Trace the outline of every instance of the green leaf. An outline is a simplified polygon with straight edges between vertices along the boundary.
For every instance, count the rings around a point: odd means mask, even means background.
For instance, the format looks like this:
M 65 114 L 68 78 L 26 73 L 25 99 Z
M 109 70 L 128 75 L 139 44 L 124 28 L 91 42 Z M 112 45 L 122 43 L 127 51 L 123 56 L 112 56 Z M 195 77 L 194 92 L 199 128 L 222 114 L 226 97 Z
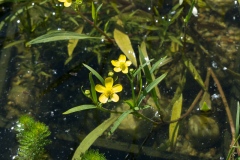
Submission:
M 103 77 L 95 70 L 89 66 L 85 64 L 83 64 L 91 73 L 97 77 L 100 82 L 104 85 L 105 83 Z
M 130 108 L 134 108 L 134 103 L 132 99 L 130 99 L 123 102 L 127 103 L 130 107 Z
M 176 43 L 181 46 L 183 46 L 183 45 L 180 40 L 173 36 L 168 36 L 171 41 Z
M 135 66 L 137 66 L 137 62 L 135 53 L 132 47 L 132 45 L 130 39 L 127 34 L 122 31 L 123 29 L 123 25 L 121 20 L 119 18 L 117 21 L 118 26 L 119 24 L 118 28 L 115 28 L 114 31 L 114 38 L 118 46 L 121 50 L 126 56 L 133 64 Z
M 146 90 L 147 94 L 148 93 L 156 86 L 165 78 L 168 72 L 166 72 L 163 74 L 148 85 L 145 90 Z
M 159 31 L 160 27 L 156 26 L 152 26 L 142 25 L 141 28 L 152 31 Z
M 24 40 L 17 40 L 15 41 L 10 43 L 4 46 L 4 49 L 6 49 L 16 45 L 22 44 L 26 41 Z
M 184 22 L 187 24 L 189 21 L 192 15 L 192 11 L 195 5 L 195 0 L 193 0 L 191 6 L 187 15 L 184 19 Z
M 152 65 L 150 72 L 150 73 L 154 74 L 153 73 L 157 68 L 159 68 L 160 65 L 162 65 L 167 57 L 166 55 L 165 57 L 161 58 L 156 62 Z
M 184 59 L 184 63 L 185 65 L 191 73 L 192 74 L 194 78 L 205 91 L 206 89 L 204 83 L 201 77 L 196 69 L 190 60 L 186 59 Z
M 207 112 L 211 110 L 212 109 L 211 105 L 210 94 L 206 91 L 205 91 L 199 103 L 200 110 L 204 112 Z
M 141 106 L 140 105 L 142 101 L 149 92 L 163 80 L 166 76 L 168 72 L 166 72 L 163 74 L 148 85 L 147 86 L 141 93 L 139 97 L 137 102 L 137 106 Z
M 239 100 L 237 103 L 237 107 L 236 120 L 236 133 L 234 134 L 236 134 L 235 138 L 237 138 L 239 135 L 239 127 L 240 113 L 240 109 Z
M 80 34 L 75 32 L 65 31 L 53 31 L 38 37 L 26 43 L 26 46 L 29 46 L 33 44 L 49 42 L 54 41 L 64 40 L 77 39 L 101 39 L 101 37 L 92 37 L 84 34 Z
M 177 18 L 178 20 L 178 18 L 181 14 L 181 13 L 183 10 L 183 8 L 180 8 L 174 15 L 171 19 L 170 24 L 174 23 Z M 179 4 L 175 5 L 178 6 L 178 5 Z
M 173 120 L 177 120 L 179 117 L 180 119 L 182 107 L 182 94 L 181 94 L 178 99 L 174 104 L 172 108 L 171 121 Z M 179 127 L 178 122 L 173 122 L 175 123 L 171 123 L 169 126 L 169 140 L 172 145 L 172 148 L 174 145 L 175 147 L 176 141 L 178 134 Z
M 96 11 L 97 14 L 101 8 L 103 4 L 103 3 L 99 5 Z
M 74 107 L 64 112 L 63 114 L 68 114 L 80 111 L 84 110 L 93 109 L 97 108 L 97 106 L 89 104 L 90 105 L 82 105 Z
M 97 97 L 96 91 L 95 88 L 95 84 L 92 77 L 92 72 L 89 73 L 89 78 L 91 87 L 91 91 L 92 99 L 95 104 L 98 102 Z
M 97 17 L 96 19 L 97 14 L 96 16 L 96 11 L 95 6 L 93 0 L 92 3 L 92 18 L 94 22 L 95 24 L 96 22 Z
M 72 160 L 81 160 L 80 155 L 84 153 L 85 153 L 98 137 L 99 137 L 103 134 L 105 130 L 109 128 L 112 124 L 114 122 L 118 119 L 118 116 L 114 116 L 110 117 L 110 118 L 106 120 L 92 131 L 87 135 L 75 151 L 74 156 L 73 154 Z
M 143 69 L 145 75 L 148 83 L 149 83 L 153 80 L 152 78 L 152 74 L 150 72 L 151 66 L 149 60 L 149 58 L 146 51 L 145 44 L 146 43 L 142 42 L 140 47 L 138 47 L 140 60 L 140 63 L 143 64 L 147 63 L 148 65 L 145 67 Z
M 70 39 L 68 43 L 68 47 L 67 45 L 68 49 L 68 53 L 69 57 L 72 57 L 73 52 L 75 48 L 76 47 L 79 40 L 77 39 Z M 77 33 L 81 34 L 83 30 L 84 26 L 85 25 L 80 25 L 76 31 L 74 32 Z
M 155 59 L 152 59 L 147 62 L 143 64 L 140 65 L 142 66 L 139 66 L 137 70 L 133 73 L 133 77 L 136 77 L 141 70 L 144 69 L 145 66 L 148 65 L 150 65 L 148 64 L 154 60 Z
M 124 112 L 123 112 L 114 123 L 110 130 L 110 134 L 113 134 L 114 132 L 125 118 L 131 113 L 134 111 L 132 110 L 128 110 Z

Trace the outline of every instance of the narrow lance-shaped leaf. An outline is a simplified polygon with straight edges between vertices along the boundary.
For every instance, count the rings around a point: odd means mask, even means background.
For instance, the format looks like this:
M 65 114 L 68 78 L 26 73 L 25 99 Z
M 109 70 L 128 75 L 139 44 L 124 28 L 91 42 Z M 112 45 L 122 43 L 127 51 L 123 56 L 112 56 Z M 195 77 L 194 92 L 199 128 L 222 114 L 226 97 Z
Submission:
M 117 21 L 118 27 L 114 29 L 114 38 L 118 46 L 121 50 L 133 64 L 135 66 L 137 66 L 137 62 L 135 53 L 132 47 L 131 42 L 127 34 L 125 34 L 122 27 L 123 27 L 122 21 L 119 18 Z
M 91 67 L 85 64 L 83 64 L 91 73 L 97 77 L 100 82 L 104 85 L 105 82 L 104 81 L 103 77 L 95 70 Z
M 80 111 L 84 110 L 93 109 L 97 108 L 97 106 L 89 104 L 90 105 L 82 105 L 74 107 L 64 112 L 63 114 L 68 114 Z
M 110 130 L 110 134 L 114 133 L 114 132 L 125 118 L 131 113 L 134 111 L 132 110 L 128 110 L 124 112 L 123 112 L 120 116 L 114 123 Z
M 146 92 L 148 93 L 156 86 L 165 78 L 168 72 L 166 72 L 152 82 L 146 87 Z
M 101 37 L 92 37 L 84 34 L 74 33 L 76 32 L 64 31 L 53 31 L 38 37 L 26 43 L 26 46 L 31 46 L 29 45 L 40 43 L 44 43 L 54 41 L 64 40 L 77 39 L 101 39 Z
M 113 116 L 106 120 L 92 131 L 87 135 L 75 151 L 74 156 L 73 154 L 72 160 L 81 160 L 81 154 L 85 153 L 98 137 L 99 137 L 103 134 L 105 130 L 109 128 L 112 124 L 114 122 L 118 119 L 118 116 Z
M 95 88 L 95 84 L 92 78 L 92 74 L 90 71 L 89 76 L 89 77 L 91 88 L 91 93 L 92 99 L 95 104 L 99 101 L 97 101 L 97 96 Z
M 172 59 L 170 56 L 168 59 L 166 55 L 165 57 L 164 57 L 160 59 L 152 65 L 152 67 L 150 71 L 150 73 L 152 73 L 153 74 L 155 70 L 156 70 L 168 63 L 172 61 Z
M 92 3 L 92 18 L 94 22 L 95 24 L 96 22 L 97 17 L 96 19 L 97 14 L 96 16 L 96 11 L 95 6 L 93 0 Z
M 146 66 L 151 62 L 154 60 L 153 59 L 149 60 L 150 61 L 143 63 L 145 64 L 141 64 L 141 66 L 139 66 L 137 70 L 133 73 L 133 77 L 135 77 L 139 74 L 138 73 L 142 72 L 140 71 L 143 70 L 145 66 Z
M 68 49 L 68 53 L 69 57 L 71 57 L 74 50 L 77 45 L 77 44 L 79 40 L 77 39 L 70 39 L 68 43 L 68 47 L 67 45 Z M 80 24 L 79 28 L 74 32 L 77 33 L 81 34 L 83 30 L 83 27 L 85 26 L 81 25 Z
M 182 107 L 182 94 L 181 94 L 178 99 L 174 104 L 172 108 L 171 121 L 173 120 L 177 120 L 179 117 L 180 119 Z M 169 140 L 172 145 L 172 148 L 176 143 L 176 141 L 178 134 L 179 127 L 178 122 L 173 122 L 175 123 L 171 123 L 169 126 Z
M 144 41 L 142 42 L 140 48 L 141 46 L 141 53 L 144 57 L 144 59 L 146 62 L 149 61 L 149 57 L 147 53 L 146 47 L 146 43 Z M 151 68 L 151 66 L 150 61 L 147 67 L 144 68 L 147 68 L 147 71 L 149 75 L 150 76 L 152 77 L 146 77 L 148 78 L 146 79 L 151 79 L 151 82 L 155 80 L 155 76 L 154 74 L 150 72 Z M 157 86 L 155 86 L 154 90 L 153 94 L 152 92 L 154 98 L 158 98 L 159 99 L 161 98 L 160 93 L 160 92 Z M 147 76 L 147 74 L 145 75 Z
M 137 104 L 137 106 L 139 106 L 144 98 L 145 98 L 146 94 L 147 94 L 156 86 L 165 78 L 168 72 L 166 72 L 163 74 L 148 85 L 143 91 L 139 97 Z
M 184 59 L 184 63 L 185 65 L 191 73 L 192 74 L 194 78 L 204 90 L 206 90 L 205 87 L 204 83 L 201 77 L 196 69 L 190 60 L 186 59 Z

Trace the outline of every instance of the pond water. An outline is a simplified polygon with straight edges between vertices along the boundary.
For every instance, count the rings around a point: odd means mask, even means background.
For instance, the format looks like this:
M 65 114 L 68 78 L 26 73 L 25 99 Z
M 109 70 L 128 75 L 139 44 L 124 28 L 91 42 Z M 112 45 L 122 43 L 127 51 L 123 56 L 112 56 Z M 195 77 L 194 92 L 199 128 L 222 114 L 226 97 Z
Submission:
M 49 127 L 51 143 L 45 146 L 46 159 L 61 160 L 72 159 L 75 151 L 86 136 L 97 127 L 109 119 L 123 115 L 121 123 L 116 130 L 103 129 L 97 132 L 101 133 L 94 143 L 90 144 L 90 148 L 99 150 L 109 160 L 118 159 L 137 160 L 172 159 L 227 159 L 233 137 L 238 137 L 239 126 L 235 124 L 237 117 L 237 101 L 239 101 L 239 39 L 239 20 L 240 14 L 238 1 L 230 1 L 220 0 L 216 2 L 209 0 L 203 1 L 193 4 L 189 1 L 179 5 L 179 1 L 175 0 L 170 1 L 126 0 L 114 1 L 110 0 L 82 1 L 78 0 L 73 2 L 70 7 L 65 7 L 63 3 L 56 0 L 51 0 L 40 1 L 36 0 L 26 1 L 14 2 L 4 1 L 0 2 L 2 8 L 0 21 L 1 33 L 0 72 L 0 102 L 1 106 L 0 119 L 0 160 L 16 159 L 19 149 L 19 138 L 16 130 L 17 122 L 22 115 L 28 115 Z M 93 92 L 95 85 L 91 90 L 91 84 L 100 84 L 101 79 L 90 69 L 86 65 L 94 69 L 104 79 L 109 77 L 109 72 L 115 71 L 112 60 L 118 60 L 121 54 L 126 56 L 131 62 L 130 67 L 124 59 L 119 68 L 123 71 L 129 69 L 127 74 L 120 72 L 113 74 L 114 84 L 120 84 L 123 88 L 121 92 L 116 89 L 103 93 L 113 102 L 101 103 L 100 93 L 96 93 L 97 97 L 95 102 Z M 94 108 L 68 114 L 63 114 L 66 110 L 85 104 Z M 178 120 L 178 129 L 171 130 L 170 120 Z M 195 6 L 199 15 L 192 15 L 191 7 Z M 92 98 L 84 94 L 86 90 L 90 90 Z M 238 156 L 234 151 L 230 159 Z M 134 74 L 140 66 L 139 74 Z M 116 93 L 120 97 L 118 102 L 116 98 Z M 107 128 L 114 126 L 113 121 Z M 128 80 L 132 78 L 133 82 Z

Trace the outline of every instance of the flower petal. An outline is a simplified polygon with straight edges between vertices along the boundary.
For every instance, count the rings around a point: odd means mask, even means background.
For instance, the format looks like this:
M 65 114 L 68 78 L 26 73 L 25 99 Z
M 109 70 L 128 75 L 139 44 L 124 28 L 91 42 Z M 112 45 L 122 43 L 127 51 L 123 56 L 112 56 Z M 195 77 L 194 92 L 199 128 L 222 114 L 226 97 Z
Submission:
M 130 61 L 126 61 L 125 65 L 128 66 L 129 66 L 133 63 Z
M 183 2 L 183 0 L 179 0 L 179 4 L 180 6 Z
M 111 100 L 114 102 L 118 102 L 119 100 L 119 96 L 117 94 L 113 94 L 111 97 Z
M 124 70 L 121 71 L 125 74 L 129 73 L 128 72 L 128 67 L 125 67 Z
M 100 93 L 104 93 L 106 90 L 107 89 L 103 86 L 99 84 L 98 83 L 95 87 L 95 90 Z
M 107 77 L 105 80 L 105 87 L 108 88 L 112 88 L 113 84 L 113 78 L 111 77 Z
M 67 7 L 71 6 L 72 2 L 64 2 L 64 6 Z
M 107 98 L 105 94 L 101 94 L 99 98 L 99 101 L 102 103 L 106 103 L 108 100 L 108 96 Z
M 111 62 L 113 66 L 118 67 L 120 66 L 120 62 L 117 60 L 112 60 Z
M 114 70 L 116 72 L 120 72 L 121 70 L 121 68 L 117 67 L 115 67 Z
M 198 17 L 198 11 L 196 7 L 194 5 L 192 12 L 192 14 L 196 17 Z
M 57 0 L 60 2 L 65 2 L 67 0 Z
M 121 92 L 123 88 L 121 84 L 117 84 L 112 87 L 113 93 Z
M 120 55 L 118 60 L 120 61 L 118 62 L 125 62 L 126 60 L 126 56 L 122 54 Z

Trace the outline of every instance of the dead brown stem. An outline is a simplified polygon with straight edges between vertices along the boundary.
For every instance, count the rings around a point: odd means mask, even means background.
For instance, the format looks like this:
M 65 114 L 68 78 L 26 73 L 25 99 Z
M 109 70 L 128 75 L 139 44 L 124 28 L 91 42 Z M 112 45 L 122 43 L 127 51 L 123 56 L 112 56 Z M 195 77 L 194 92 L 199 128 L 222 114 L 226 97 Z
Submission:
M 234 144 L 235 140 L 235 129 L 233 120 L 229 106 L 226 99 L 225 95 L 223 91 L 220 83 L 215 74 L 210 67 L 209 69 L 208 67 L 208 72 L 210 73 L 213 78 L 214 82 L 216 83 L 217 87 L 222 99 L 224 105 L 224 109 L 225 108 L 229 123 L 231 131 L 232 137 L 231 147 Z

